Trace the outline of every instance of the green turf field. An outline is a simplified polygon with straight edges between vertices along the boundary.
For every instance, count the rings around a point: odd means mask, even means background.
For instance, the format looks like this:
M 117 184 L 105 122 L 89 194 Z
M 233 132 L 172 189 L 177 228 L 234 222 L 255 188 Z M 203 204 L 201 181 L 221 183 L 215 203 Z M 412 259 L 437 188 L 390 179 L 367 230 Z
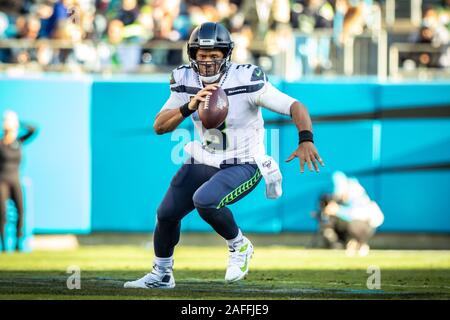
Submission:
M 157 289 L 146 290 L 122 289 L 123 281 L 132 280 L 145 274 L 149 269 L 152 258 L 151 250 L 135 246 L 87 246 L 71 251 L 42 251 L 24 254 L 9 253 L 0 255 L 0 299 L 267 299 L 450 299 L 450 251 L 389 251 L 373 250 L 368 257 L 346 257 L 343 251 L 314 250 L 297 247 L 255 247 L 255 254 L 251 262 L 249 275 L 245 281 L 229 285 L 222 282 L 227 262 L 227 251 L 225 247 L 209 247 L 181 246 L 177 248 L 175 259 L 175 277 L 177 284 L 176 288 L 171 290 Z M 68 275 L 65 270 L 72 265 L 80 266 L 81 272 L 81 290 L 69 290 L 66 286 Z M 381 290 L 369 290 L 366 285 L 368 276 L 367 269 L 370 265 L 379 267 L 381 271 Z

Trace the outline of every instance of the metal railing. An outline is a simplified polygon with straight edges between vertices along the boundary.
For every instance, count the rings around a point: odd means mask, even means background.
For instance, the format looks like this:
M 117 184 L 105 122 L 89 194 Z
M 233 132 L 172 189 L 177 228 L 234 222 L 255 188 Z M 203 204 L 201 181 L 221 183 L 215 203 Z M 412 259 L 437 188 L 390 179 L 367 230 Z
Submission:
M 8 39 L 4 40 L 0 40 L 0 54 L 2 49 L 6 52 L 5 50 L 11 50 L 17 52 L 43 49 L 48 50 L 51 57 L 57 56 L 61 51 L 65 51 L 66 55 L 76 54 L 77 50 L 88 50 L 90 55 L 82 58 L 74 57 L 81 72 L 101 72 L 109 67 L 101 64 L 102 50 L 105 46 L 113 48 L 134 48 L 141 53 L 145 53 L 145 50 L 168 50 L 182 51 L 185 47 L 185 42 L 174 42 L 158 40 L 145 43 L 134 43 L 124 42 L 116 46 L 103 42 L 97 42 L 90 40 L 86 40 L 79 42 L 56 40 L 41 39 L 37 40 L 18 40 Z M 40 68 L 43 71 L 69 71 L 74 64 L 60 58 L 61 61 L 45 61 L 44 63 L 35 57 L 32 61 L 28 61 L 24 63 L 11 62 L 7 63 L 0 61 L 0 68 L 4 70 L 16 66 L 20 66 L 29 67 L 33 65 Z M 155 70 L 160 69 L 164 71 L 172 66 L 166 65 L 156 65 L 150 68 L 146 62 L 141 59 L 135 63 L 140 67 L 132 72 L 142 72 L 149 69 Z M 187 62 L 186 58 L 182 57 L 182 62 Z
M 386 25 L 390 27 L 394 26 L 395 22 L 399 20 L 397 16 L 397 7 L 402 4 L 405 5 L 405 4 L 409 6 L 409 12 L 407 20 L 411 25 L 415 26 L 419 26 L 421 22 L 422 18 L 422 0 L 386 0 L 384 7 L 384 18 Z M 405 20 L 405 18 L 401 18 L 399 19 Z
M 333 38 L 332 30 L 322 30 L 309 34 L 293 33 L 292 38 L 284 39 L 287 48 L 274 55 L 269 54 L 264 41 L 254 41 L 249 48 L 250 52 L 256 56 L 268 58 L 272 60 L 270 73 L 291 80 L 297 80 L 306 75 L 317 74 L 314 65 L 306 65 L 313 60 L 322 59 L 325 64 L 318 74 L 344 75 L 348 76 L 359 75 L 372 75 L 382 79 L 388 76 L 400 76 L 404 73 L 399 64 L 400 52 L 423 52 L 437 53 L 443 50 L 424 44 L 394 43 L 388 48 L 387 32 L 381 29 L 377 32 L 365 33 L 355 37 L 348 38 L 343 45 L 336 44 Z M 37 50 L 41 48 L 52 51 L 51 56 L 63 52 L 73 55 L 75 51 L 85 50 L 82 59 L 74 59 L 67 61 L 62 58 L 40 64 L 37 60 L 23 65 L 15 63 L 0 63 L 0 71 L 4 71 L 21 66 L 26 70 L 50 71 L 55 72 L 74 71 L 93 73 L 111 73 L 118 72 L 141 73 L 166 73 L 180 64 L 188 62 L 185 50 L 187 44 L 183 41 L 173 42 L 160 40 L 143 43 L 121 43 L 119 47 L 134 50 L 138 57 L 133 68 L 125 69 L 115 68 L 108 63 L 104 64 L 100 61 L 101 53 L 108 44 L 103 42 L 85 41 L 75 43 L 70 41 L 48 40 L 38 40 L 34 41 L 9 39 L 0 41 L 0 56 L 8 50 Z M 178 52 L 178 61 L 171 64 L 162 59 L 170 50 Z M 426 72 L 435 72 L 440 75 L 450 73 L 448 69 L 431 69 Z M 117 50 L 117 45 L 111 47 Z M 255 63 L 259 62 L 256 58 Z
M 186 52 L 186 41 L 180 41 L 174 42 L 166 40 L 154 40 L 147 42 L 123 42 L 117 45 L 112 45 L 106 42 L 99 42 L 88 40 L 77 42 L 45 39 L 31 40 L 4 39 L 0 41 L 0 70 L 6 70 L 10 68 L 19 66 L 28 67 L 35 66 L 43 71 L 71 71 L 74 64 L 66 61 L 53 61 L 56 59 L 45 59 L 44 63 L 34 56 L 33 61 L 27 61 L 26 63 L 10 62 L 1 61 L 2 52 L 7 55 L 7 50 L 18 51 L 26 51 L 44 49 L 50 51 L 49 55 L 53 57 L 57 56 L 61 51 L 65 51 L 67 55 L 73 54 L 82 49 L 89 50 L 89 56 L 84 55 L 82 59 L 75 57 L 76 64 L 79 70 L 83 72 L 100 73 L 110 69 L 108 63 L 104 64 L 100 61 L 105 48 L 137 50 L 139 61 L 135 61 L 135 68 L 121 71 L 136 73 L 155 72 L 166 72 L 182 64 L 188 63 L 188 58 Z M 253 53 L 259 55 L 267 55 L 264 43 L 263 41 L 253 41 L 249 49 Z M 169 51 L 177 52 L 178 57 L 174 63 L 167 62 L 160 57 L 166 58 Z M 274 73 L 282 75 L 282 71 L 276 69 Z M 159 56 L 159 60 L 151 56 Z M 275 59 L 280 59 L 280 57 L 271 57 Z M 102 62 L 108 62 L 107 59 Z
M 315 32 L 311 34 L 295 34 L 293 41 L 296 43 L 295 50 L 295 63 L 299 68 L 303 70 L 302 75 L 307 75 L 304 65 L 311 60 L 326 60 L 325 64 L 326 69 L 323 73 L 328 74 L 352 76 L 355 75 L 373 75 L 384 79 L 387 75 L 387 34 L 383 29 L 378 32 L 367 32 L 354 37 L 350 37 L 342 44 L 335 42 L 332 30 L 324 30 L 319 32 Z
M 402 53 L 407 54 L 421 53 L 441 55 L 446 55 L 450 58 L 450 46 L 440 47 L 436 47 L 429 44 L 417 43 L 391 43 L 389 50 L 389 73 L 393 78 L 408 76 L 408 75 L 415 76 L 431 77 L 436 76 L 443 76 L 450 77 L 450 67 L 422 67 L 417 65 L 407 68 L 400 65 L 400 56 Z M 408 58 L 404 59 L 408 61 Z

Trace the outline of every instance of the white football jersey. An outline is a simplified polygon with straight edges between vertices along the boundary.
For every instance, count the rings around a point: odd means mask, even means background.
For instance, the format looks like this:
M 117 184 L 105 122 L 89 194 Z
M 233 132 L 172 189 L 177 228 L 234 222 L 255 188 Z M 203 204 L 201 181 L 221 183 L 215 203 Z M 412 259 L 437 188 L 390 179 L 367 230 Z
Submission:
M 193 113 L 191 117 L 202 141 L 203 148 L 223 160 L 238 159 L 242 162 L 254 162 L 253 156 L 265 154 L 264 139 L 265 132 L 264 123 L 260 106 L 265 107 L 282 114 L 290 115 L 290 106 L 296 100 L 281 92 L 271 85 L 263 71 L 257 66 L 250 64 L 231 64 L 227 71 L 221 78 L 219 84 L 227 95 L 229 102 L 229 110 L 225 121 L 218 129 L 206 130 L 199 119 L 198 112 Z M 197 74 L 190 66 L 184 65 L 172 71 L 170 83 L 171 95 L 161 110 L 178 108 L 188 102 L 199 91 L 204 87 Z

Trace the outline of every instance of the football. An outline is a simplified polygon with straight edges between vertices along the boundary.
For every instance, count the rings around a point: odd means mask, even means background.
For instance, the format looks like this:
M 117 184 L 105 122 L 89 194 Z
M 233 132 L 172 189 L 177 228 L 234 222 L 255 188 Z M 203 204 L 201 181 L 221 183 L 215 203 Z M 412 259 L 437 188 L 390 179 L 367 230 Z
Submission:
M 218 87 L 217 89 L 212 91 L 212 94 L 206 97 L 206 101 L 199 104 L 198 111 L 199 117 L 203 125 L 206 129 L 210 129 L 217 128 L 224 122 L 227 116 L 228 112 L 229 102 L 227 96 L 225 92 L 222 88 Z

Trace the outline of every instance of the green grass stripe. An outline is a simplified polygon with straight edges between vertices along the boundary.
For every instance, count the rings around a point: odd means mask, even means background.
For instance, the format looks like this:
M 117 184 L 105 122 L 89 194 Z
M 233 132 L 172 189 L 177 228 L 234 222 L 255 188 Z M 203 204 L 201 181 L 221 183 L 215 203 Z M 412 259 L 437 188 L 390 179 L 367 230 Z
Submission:
M 243 183 L 232 191 L 222 199 L 217 207 L 217 209 L 219 209 L 231 202 L 248 190 L 257 183 L 260 177 L 261 177 L 261 173 L 259 169 L 256 169 L 256 171 L 254 175 L 248 180 Z
M 171 290 L 123 289 L 124 281 L 135 280 L 150 271 L 153 252 L 143 245 L 120 245 L 86 246 L 73 250 L 61 251 L 37 251 L 25 254 L 12 253 L 0 254 L 0 299 L 216 299 L 220 300 L 243 299 L 437 299 L 450 299 L 450 250 L 372 250 L 367 257 L 347 257 L 344 250 L 307 249 L 295 246 L 263 246 L 252 238 L 256 253 L 249 262 L 249 273 L 246 279 L 233 284 L 226 284 L 224 278 L 228 261 L 226 246 L 196 246 L 180 245 L 174 253 L 175 262 L 174 273 L 177 286 Z M 66 269 L 74 264 L 81 269 L 81 290 L 69 290 L 66 285 L 69 274 Z M 368 266 L 378 266 L 381 271 L 381 290 L 371 290 L 367 288 Z

